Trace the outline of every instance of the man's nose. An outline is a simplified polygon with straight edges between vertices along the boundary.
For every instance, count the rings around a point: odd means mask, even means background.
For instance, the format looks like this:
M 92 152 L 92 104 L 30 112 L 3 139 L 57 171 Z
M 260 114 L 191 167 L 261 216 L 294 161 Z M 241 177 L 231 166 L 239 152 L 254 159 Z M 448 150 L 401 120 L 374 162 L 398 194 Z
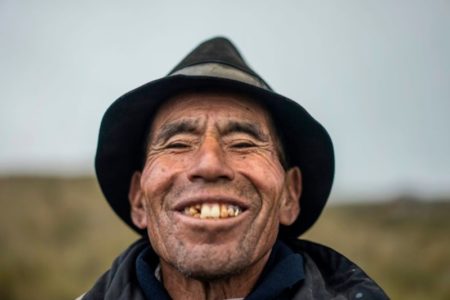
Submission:
M 213 137 L 207 137 L 203 142 L 191 162 L 191 167 L 187 174 L 190 181 L 202 180 L 211 182 L 221 180 L 233 180 L 234 176 L 234 172 L 227 161 L 226 154 L 223 150 L 220 141 Z

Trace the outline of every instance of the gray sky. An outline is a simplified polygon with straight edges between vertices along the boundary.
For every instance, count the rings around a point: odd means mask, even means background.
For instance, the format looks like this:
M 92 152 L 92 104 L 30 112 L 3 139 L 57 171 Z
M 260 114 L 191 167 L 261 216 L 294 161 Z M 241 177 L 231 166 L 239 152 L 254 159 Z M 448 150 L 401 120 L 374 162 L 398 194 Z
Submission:
M 314 1 L 106 1 L 36 1 L 0 0 L 0 174 L 93 174 L 93 162 L 100 119 L 110 103 L 124 93 L 144 83 L 163 76 L 201 41 L 217 35 L 225 35 L 233 40 L 249 63 L 276 91 L 297 101 L 327 128 L 335 144 L 336 168 L 335 194 L 368 194 L 380 196 L 402 193 L 418 193 L 424 196 L 450 194 L 450 117 L 450 1 L 394 1 L 390 0 Z

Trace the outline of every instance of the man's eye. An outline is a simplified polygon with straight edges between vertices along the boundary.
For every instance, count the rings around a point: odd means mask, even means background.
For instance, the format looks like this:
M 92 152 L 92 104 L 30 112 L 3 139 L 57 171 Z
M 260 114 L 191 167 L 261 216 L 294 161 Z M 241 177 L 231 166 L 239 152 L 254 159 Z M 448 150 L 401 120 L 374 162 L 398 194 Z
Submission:
M 247 148 L 255 146 L 253 143 L 244 141 L 242 142 L 237 142 L 232 144 L 232 148 L 243 149 L 243 148 Z
M 178 142 L 174 142 L 169 144 L 165 147 L 167 148 L 174 149 L 182 149 L 187 148 L 190 146 L 186 143 Z

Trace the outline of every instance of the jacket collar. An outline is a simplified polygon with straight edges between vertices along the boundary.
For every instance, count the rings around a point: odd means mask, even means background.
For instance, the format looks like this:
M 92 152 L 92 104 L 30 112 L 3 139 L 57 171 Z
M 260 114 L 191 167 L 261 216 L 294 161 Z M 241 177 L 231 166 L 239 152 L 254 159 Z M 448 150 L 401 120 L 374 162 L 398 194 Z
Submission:
M 273 248 L 268 261 L 254 289 L 245 299 L 249 300 L 266 299 L 273 299 L 285 294 L 289 294 L 297 284 L 304 279 L 303 260 L 302 256 L 294 252 L 281 241 L 277 241 Z M 159 263 L 158 258 L 151 248 L 147 247 L 142 250 L 136 260 L 136 275 L 141 288 L 148 299 L 153 299 L 170 300 L 170 298 L 160 281 L 155 274 L 155 270 Z

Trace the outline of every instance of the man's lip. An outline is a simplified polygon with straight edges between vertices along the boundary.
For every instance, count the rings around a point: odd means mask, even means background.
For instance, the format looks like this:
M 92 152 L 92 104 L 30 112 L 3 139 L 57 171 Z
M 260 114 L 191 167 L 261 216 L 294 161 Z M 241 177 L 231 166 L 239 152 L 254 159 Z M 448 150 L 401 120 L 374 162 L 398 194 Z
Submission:
M 195 205 L 207 203 L 215 203 L 238 206 L 240 208 L 244 211 L 248 209 L 249 205 L 248 205 L 243 201 L 234 197 L 222 196 L 211 196 L 193 197 L 187 198 L 180 201 L 176 203 L 171 210 L 182 212 L 186 207 L 190 207 Z

